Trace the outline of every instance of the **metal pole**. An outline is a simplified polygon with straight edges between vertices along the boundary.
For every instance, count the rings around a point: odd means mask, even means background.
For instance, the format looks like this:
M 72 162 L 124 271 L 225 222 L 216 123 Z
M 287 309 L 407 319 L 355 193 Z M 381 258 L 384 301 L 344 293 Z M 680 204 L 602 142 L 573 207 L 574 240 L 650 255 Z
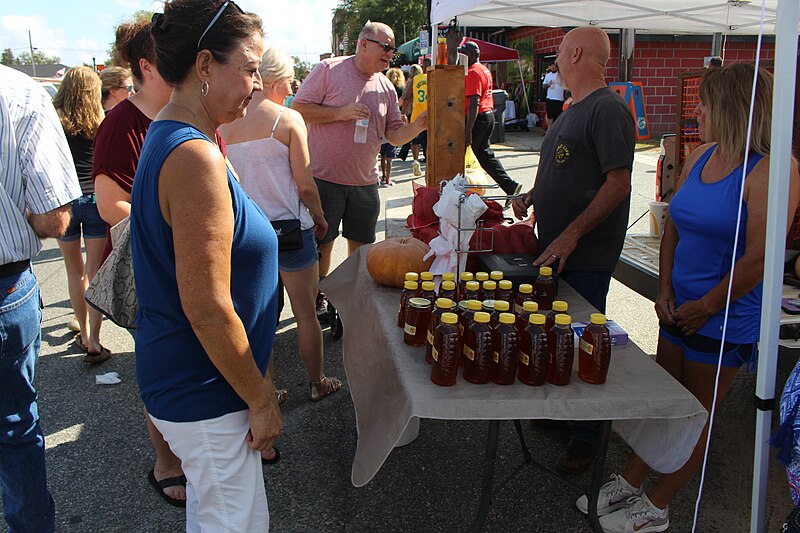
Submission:
M 31 34 L 30 30 L 28 30 L 29 41 L 29 45 L 31 57 L 32 67 L 33 77 L 36 77 L 36 66 L 34 53 L 34 49 L 32 45 L 32 41 Z
M 723 38 L 723 34 L 720 32 L 715 32 L 712 37 L 711 56 L 721 56 Z
M 766 241 L 758 367 L 756 389 L 756 420 L 754 466 L 750 529 L 751 533 L 762 533 L 765 529 L 765 515 L 769 458 L 769 447 L 767 443 L 770 434 L 771 418 L 774 401 L 782 287 L 782 273 L 787 216 L 793 119 L 791 114 L 784 111 L 793 108 L 796 71 L 798 0 L 783 0 L 778 3 L 775 48 L 775 79 L 773 95 L 771 147 L 770 154 Z

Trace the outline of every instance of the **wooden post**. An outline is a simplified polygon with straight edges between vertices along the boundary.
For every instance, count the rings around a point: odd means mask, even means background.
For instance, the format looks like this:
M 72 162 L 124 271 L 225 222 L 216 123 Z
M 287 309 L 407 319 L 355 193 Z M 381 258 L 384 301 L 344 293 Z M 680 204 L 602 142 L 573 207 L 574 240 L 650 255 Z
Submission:
M 464 173 L 465 145 L 465 79 L 463 65 L 437 65 L 427 71 L 428 111 L 428 132 L 426 176 L 426 185 L 431 186 L 438 186 L 439 182 L 452 179 L 455 175 Z

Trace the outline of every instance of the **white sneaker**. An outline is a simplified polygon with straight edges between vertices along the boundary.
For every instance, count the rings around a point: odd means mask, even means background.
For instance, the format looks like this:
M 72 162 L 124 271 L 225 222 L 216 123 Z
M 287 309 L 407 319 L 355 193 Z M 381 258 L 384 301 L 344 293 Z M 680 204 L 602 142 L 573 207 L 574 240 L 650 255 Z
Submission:
M 603 529 L 607 533 L 656 533 L 665 531 L 669 526 L 668 508 L 661 510 L 654 506 L 644 493 L 641 497 L 631 497 L 628 501 L 628 506 L 600 518 L 600 523 Z
M 421 166 L 419 162 L 415 160 L 413 163 L 412 170 L 413 174 L 418 177 L 422 175 Z
M 626 481 L 622 475 L 617 474 L 613 474 L 609 477 L 613 480 L 605 484 L 599 489 L 597 511 L 598 516 L 603 516 L 623 508 L 627 506 L 627 500 L 632 497 L 642 495 L 642 488 L 636 488 L 632 486 Z M 577 508 L 585 514 L 588 514 L 588 499 L 587 495 L 583 495 L 577 499 L 576 504 Z

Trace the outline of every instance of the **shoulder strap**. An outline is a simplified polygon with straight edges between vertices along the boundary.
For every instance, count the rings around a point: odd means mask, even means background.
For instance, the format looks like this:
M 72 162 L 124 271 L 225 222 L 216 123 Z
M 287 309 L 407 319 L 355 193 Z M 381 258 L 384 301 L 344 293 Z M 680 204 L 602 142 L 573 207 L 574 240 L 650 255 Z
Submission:
M 274 133 L 280 120 L 282 114 L 285 108 L 281 107 L 276 118 L 271 131 L 270 138 L 274 137 Z

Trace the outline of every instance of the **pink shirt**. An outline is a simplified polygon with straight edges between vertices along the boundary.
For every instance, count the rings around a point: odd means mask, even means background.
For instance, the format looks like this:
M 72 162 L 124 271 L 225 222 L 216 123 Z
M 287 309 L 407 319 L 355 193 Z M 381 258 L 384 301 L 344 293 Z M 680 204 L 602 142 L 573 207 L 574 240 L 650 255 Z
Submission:
M 402 116 L 399 110 L 396 91 L 390 81 L 381 73 L 366 76 L 355 67 L 354 56 L 326 59 L 315 67 L 297 93 L 294 102 L 338 107 L 357 101 L 367 106 L 370 110 L 369 125 L 366 144 L 354 143 L 355 120 L 340 121 L 323 124 L 308 124 L 308 141 L 311 160 L 311 170 L 314 177 L 334 183 L 359 186 L 374 185 L 377 181 L 376 157 L 379 152 L 381 141 L 387 131 L 391 132 L 403 126 Z

